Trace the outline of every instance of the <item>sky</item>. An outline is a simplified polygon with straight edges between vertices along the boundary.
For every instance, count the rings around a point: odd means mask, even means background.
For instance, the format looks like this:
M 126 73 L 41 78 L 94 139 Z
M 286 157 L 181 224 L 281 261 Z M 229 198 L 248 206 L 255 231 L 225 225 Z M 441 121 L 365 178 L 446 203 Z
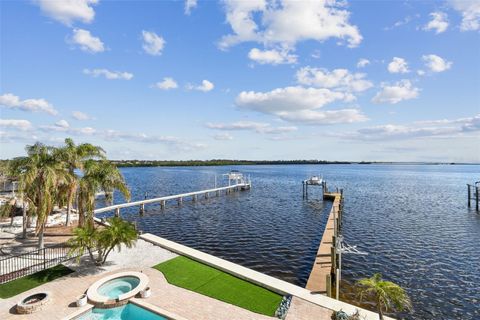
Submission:
M 248 159 L 252 160 L 309 159 L 356 161 L 405 161 L 480 162 L 480 1 L 337 1 L 333 0 L 305 1 L 279 0 L 167 1 L 48 0 L 12 1 L 1 0 L 0 5 L 0 159 L 25 155 L 24 147 L 37 141 L 59 146 L 67 136 L 79 143 L 87 142 L 102 146 L 111 159 Z

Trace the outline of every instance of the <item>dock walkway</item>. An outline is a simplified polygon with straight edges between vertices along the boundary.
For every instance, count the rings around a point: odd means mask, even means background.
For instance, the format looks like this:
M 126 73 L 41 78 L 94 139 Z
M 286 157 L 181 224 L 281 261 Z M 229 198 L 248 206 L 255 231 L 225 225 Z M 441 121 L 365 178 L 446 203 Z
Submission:
M 310 275 L 307 282 L 306 289 L 310 290 L 312 293 L 327 294 L 329 289 L 327 285 L 332 271 L 332 251 L 334 232 L 336 225 L 335 219 L 338 219 L 338 214 L 340 210 L 342 195 L 341 193 L 326 193 L 324 195 L 324 199 L 332 199 L 333 203 L 317 253 Z
M 227 186 L 192 192 L 174 195 L 167 196 L 156 198 L 124 203 L 122 204 L 114 205 L 94 210 L 94 214 L 102 213 L 111 211 L 115 210 L 118 214 L 120 209 L 129 207 L 138 206 L 143 210 L 145 204 L 149 204 L 160 203 L 161 207 L 164 207 L 167 201 L 172 200 L 177 200 L 178 204 L 182 202 L 184 198 L 191 197 L 192 201 L 196 201 L 198 196 L 203 196 L 207 198 L 213 193 L 218 196 L 222 191 L 228 194 L 229 193 L 240 190 L 245 190 L 250 188 L 250 182 L 246 182 Z

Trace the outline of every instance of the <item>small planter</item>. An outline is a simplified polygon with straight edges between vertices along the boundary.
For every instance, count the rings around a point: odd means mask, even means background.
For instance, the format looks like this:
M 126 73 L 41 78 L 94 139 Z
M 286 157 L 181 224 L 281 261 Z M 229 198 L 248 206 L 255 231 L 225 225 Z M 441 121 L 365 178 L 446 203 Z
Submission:
M 76 302 L 77 307 L 81 307 L 86 305 L 87 303 L 87 295 L 85 294 L 81 294 L 83 295 L 78 296 Z
M 151 289 L 150 287 L 146 287 L 145 289 L 140 292 L 141 297 L 143 298 L 147 298 L 151 296 Z

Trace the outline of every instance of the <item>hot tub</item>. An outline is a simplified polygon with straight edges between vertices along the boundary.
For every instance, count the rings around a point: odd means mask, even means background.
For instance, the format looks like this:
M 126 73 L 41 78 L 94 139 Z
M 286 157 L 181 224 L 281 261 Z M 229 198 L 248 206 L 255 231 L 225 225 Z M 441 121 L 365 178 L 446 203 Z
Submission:
M 88 289 L 87 294 L 88 300 L 97 307 L 115 307 L 123 305 L 127 303 L 129 299 L 133 297 L 146 288 L 148 284 L 148 277 L 144 274 L 140 272 L 129 271 L 127 272 L 122 272 L 111 275 L 101 279 L 96 282 Z

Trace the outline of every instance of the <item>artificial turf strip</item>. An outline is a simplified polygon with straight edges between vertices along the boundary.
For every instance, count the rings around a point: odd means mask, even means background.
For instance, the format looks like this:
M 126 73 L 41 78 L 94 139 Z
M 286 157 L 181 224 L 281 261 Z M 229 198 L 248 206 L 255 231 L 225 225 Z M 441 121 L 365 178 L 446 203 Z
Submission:
M 62 265 L 59 265 L 48 269 L 11 281 L 4 284 L 0 284 L 0 298 L 4 299 L 9 298 L 41 285 L 45 283 L 49 282 L 73 272 L 72 270 Z
M 273 317 L 282 299 L 282 296 L 271 291 L 211 267 L 182 256 L 174 258 L 153 267 L 162 272 L 169 283 L 225 302 L 232 304 L 257 313 Z

